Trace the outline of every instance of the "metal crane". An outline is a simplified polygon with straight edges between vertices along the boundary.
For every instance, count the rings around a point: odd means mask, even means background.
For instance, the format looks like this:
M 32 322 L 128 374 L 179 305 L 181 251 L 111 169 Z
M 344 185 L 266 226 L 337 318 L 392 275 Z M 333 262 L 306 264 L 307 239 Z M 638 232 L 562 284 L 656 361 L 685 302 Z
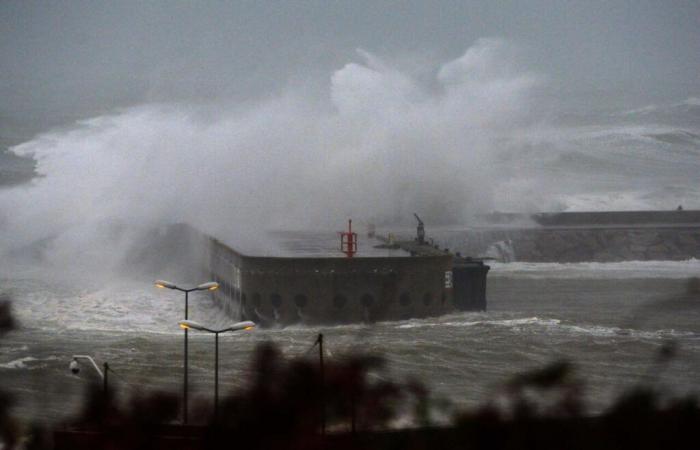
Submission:
M 419 244 L 424 244 L 425 242 L 425 230 L 423 221 L 420 218 L 415 212 L 414 215 L 417 220 L 418 220 L 417 233 L 417 239 L 416 239 Z

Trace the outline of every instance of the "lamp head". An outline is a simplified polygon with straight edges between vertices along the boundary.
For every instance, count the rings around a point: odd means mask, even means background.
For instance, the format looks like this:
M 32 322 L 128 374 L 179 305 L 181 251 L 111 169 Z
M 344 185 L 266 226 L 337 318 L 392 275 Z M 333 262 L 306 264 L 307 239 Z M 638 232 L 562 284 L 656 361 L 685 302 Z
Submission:
M 161 288 L 176 289 L 176 285 L 168 281 L 162 280 L 156 280 L 154 284 L 155 284 L 156 287 Z
M 204 331 L 208 331 L 210 330 L 197 322 L 190 320 L 183 320 L 178 322 L 180 328 L 185 329 L 190 329 Z
M 219 285 L 217 282 L 206 282 L 208 283 L 204 283 L 197 286 L 197 290 L 210 290 L 212 291 L 218 289 Z
M 80 367 L 78 362 L 75 358 L 70 362 L 69 367 L 70 370 L 73 375 L 77 375 L 80 371 Z
M 228 331 L 235 331 L 240 330 L 249 331 L 255 328 L 256 324 L 254 322 L 250 321 L 242 321 L 244 322 L 239 322 L 226 329 Z

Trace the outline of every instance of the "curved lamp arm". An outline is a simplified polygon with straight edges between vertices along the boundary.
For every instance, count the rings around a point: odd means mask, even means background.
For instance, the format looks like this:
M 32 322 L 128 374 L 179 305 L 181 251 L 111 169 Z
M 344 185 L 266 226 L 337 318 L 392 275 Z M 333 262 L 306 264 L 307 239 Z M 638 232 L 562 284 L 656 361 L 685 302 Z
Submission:
M 92 365 L 100 377 L 104 380 L 104 375 L 102 371 L 91 356 L 85 355 L 73 355 L 73 359 L 76 363 L 78 359 L 85 359 L 89 361 Z
M 156 287 L 163 289 L 167 288 L 184 292 L 200 291 L 209 290 L 214 290 L 218 289 L 219 285 L 217 282 L 210 281 L 210 282 L 203 283 L 193 288 L 187 289 L 178 286 L 171 282 L 164 280 L 156 280 L 154 283 Z
M 249 330 L 253 329 L 256 325 L 254 322 L 248 321 L 239 322 L 225 328 L 217 330 L 212 329 L 191 320 L 183 320 L 178 322 L 180 327 L 184 329 L 190 329 L 208 332 L 218 334 L 223 332 L 243 330 Z

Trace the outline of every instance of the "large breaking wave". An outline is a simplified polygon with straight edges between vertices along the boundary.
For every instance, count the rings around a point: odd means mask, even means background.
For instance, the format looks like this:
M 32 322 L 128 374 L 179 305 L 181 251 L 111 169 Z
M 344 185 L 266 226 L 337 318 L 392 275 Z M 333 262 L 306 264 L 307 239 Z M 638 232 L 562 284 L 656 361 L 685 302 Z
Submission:
M 502 39 L 480 39 L 457 59 L 418 72 L 360 50 L 361 63 L 350 62 L 330 75 L 330 86 L 295 88 L 256 102 L 233 105 L 142 105 L 86 120 L 67 128 L 50 131 L 12 149 L 17 154 L 36 158 L 38 176 L 30 184 L 0 190 L 0 254 L 32 252 L 41 254 L 46 267 L 94 276 L 99 271 L 113 272 L 149 230 L 183 220 L 230 242 L 243 251 L 268 253 L 270 244 L 264 229 L 339 229 L 348 217 L 379 224 L 406 223 L 417 211 L 432 224 L 467 223 L 472 214 L 494 210 L 511 211 L 630 209 L 668 209 L 682 203 L 687 208 L 700 207 L 700 117 L 696 98 L 674 105 L 606 115 L 572 125 L 544 112 L 554 105 L 541 105 L 541 93 L 547 89 L 545 78 L 518 66 L 517 48 Z

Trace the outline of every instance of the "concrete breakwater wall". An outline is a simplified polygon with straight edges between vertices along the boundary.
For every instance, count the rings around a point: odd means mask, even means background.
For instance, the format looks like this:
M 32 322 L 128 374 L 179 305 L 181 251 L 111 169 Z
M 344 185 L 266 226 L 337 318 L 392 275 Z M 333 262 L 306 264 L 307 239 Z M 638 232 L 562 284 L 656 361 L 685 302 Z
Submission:
M 421 255 L 410 257 L 268 257 L 243 255 L 215 238 L 208 237 L 208 271 L 212 279 L 221 285 L 214 295 L 227 314 L 237 320 L 252 320 L 264 326 L 284 326 L 299 323 L 303 324 L 372 322 L 437 316 L 463 310 L 484 310 L 486 306 L 486 278 L 489 267 L 480 262 L 457 260 L 451 254 Z
M 700 257 L 700 216 L 699 211 L 646 212 L 602 213 L 574 213 L 540 214 L 527 217 L 512 215 L 505 216 L 511 223 L 507 227 L 501 223 L 448 234 L 439 239 L 440 245 L 465 254 L 493 257 L 497 260 L 535 262 L 611 262 L 631 260 L 683 260 Z M 528 225 L 517 226 L 518 220 Z
M 283 257 L 245 255 L 219 240 L 185 224 L 175 224 L 150 237 L 147 255 L 154 255 L 152 267 L 165 278 L 181 279 L 186 272 L 192 280 L 210 279 L 219 283 L 219 288 L 211 293 L 226 314 L 236 320 L 252 320 L 263 326 L 284 326 L 294 324 L 355 323 L 430 317 L 462 311 L 481 311 L 486 309 L 486 280 L 489 267 L 480 261 L 469 260 L 439 251 L 412 256 L 324 257 L 287 256 Z M 169 270 L 172 261 L 182 261 Z M 181 272 L 184 267 L 193 270 Z
M 499 260 L 535 262 L 583 262 L 587 261 L 608 262 L 631 260 L 684 260 L 692 258 L 700 258 L 700 229 L 522 229 L 518 230 L 478 230 L 467 232 L 461 243 L 452 242 L 453 248 L 458 249 L 465 248 L 465 253 L 489 256 Z

